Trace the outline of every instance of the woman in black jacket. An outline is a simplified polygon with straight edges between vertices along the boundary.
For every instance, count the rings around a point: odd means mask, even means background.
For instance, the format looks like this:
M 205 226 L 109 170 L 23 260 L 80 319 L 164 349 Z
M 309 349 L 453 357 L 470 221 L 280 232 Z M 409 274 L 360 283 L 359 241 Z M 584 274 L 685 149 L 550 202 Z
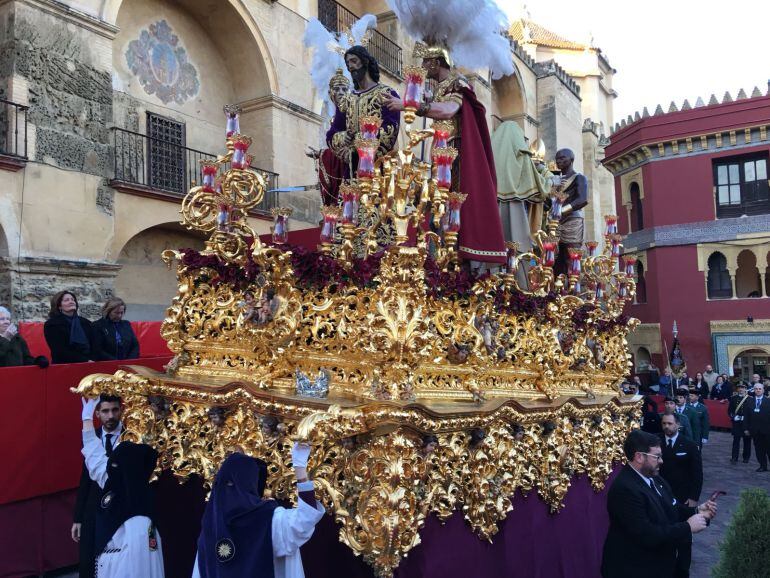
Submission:
M 717 376 L 715 384 L 711 391 L 710 398 L 716 400 L 729 400 L 732 395 L 732 389 L 730 384 L 721 376 Z
M 27 343 L 18 333 L 16 326 L 11 321 L 11 316 L 10 312 L 7 308 L 0 306 L 0 367 L 5 367 L 29 365 L 37 365 L 41 368 L 48 367 L 48 361 L 46 357 L 42 356 L 33 357 L 30 353 Z
M 95 357 L 92 351 L 93 335 L 92 325 L 89 320 L 77 314 L 78 304 L 76 296 L 71 291 L 61 291 L 51 298 L 51 309 L 49 313 L 49 318 L 44 325 L 44 336 L 51 351 L 52 363 L 56 364 L 65 363 L 75 363 L 92 361 Z
M 102 318 L 93 324 L 94 336 L 94 351 L 97 360 L 112 360 L 135 359 L 139 357 L 139 343 L 129 322 L 123 319 L 126 309 L 126 305 L 122 299 L 114 297 L 106 302 L 102 309 Z

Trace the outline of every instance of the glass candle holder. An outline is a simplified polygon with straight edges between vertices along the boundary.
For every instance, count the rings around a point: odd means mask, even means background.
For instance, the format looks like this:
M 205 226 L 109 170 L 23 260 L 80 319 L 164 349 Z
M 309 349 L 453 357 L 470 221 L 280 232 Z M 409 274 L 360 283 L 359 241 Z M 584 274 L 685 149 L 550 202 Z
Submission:
M 242 109 L 237 105 L 228 104 L 224 106 L 224 111 L 226 118 L 226 138 L 229 138 L 236 134 L 240 134 L 239 116 Z
M 596 283 L 595 294 L 595 299 L 598 300 L 602 300 L 604 297 L 604 283 L 602 282 L 598 282 Z
M 620 281 L 618 285 L 618 296 L 621 298 L 626 298 L 628 294 L 628 289 L 626 284 L 624 281 Z
M 581 260 L 583 256 L 583 252 L 581 249 L 573 248 L 568 248 L 569 265 L 568 274 L 571 276 L 579 276 L 581 273 Z
M 218 231 L 227 231 L 229 227 L 230 217 L 230 207 L 226 204 L 223 203 L 219 205 L 216 219 Z
M 216 162 L 208 160 L 200 160 L 202 175 L 202 187 L 205 192 L 212 193 L 216 191 L 216 177 L 218 170 L 218 165 Z
M 288 241 L 288 222 L 289 216 L 293 213 L 291 208 L 276 207 L 271 210 L 274 220 L 272 234 L 272 240 L 274 244 L 286 244 Z
M 248 167 L 246 163 L 247 151 L 252 142 L 251 138 L 240 134 L 236 134 L 230 138 L 232 138 L 233 146 L 233 153 L 231 163 L 232 168 L 237 169 L 244 169 Z
M 449 139 L 453 132 L 453 124 L 449 121 L 435 121 L 432 126 L 434 131 L 433 138 L 433 148 L 447 148 Z
M 590 258 L 596 257 L 596 254 L 598 246 L 598 242 L 594 241 L 588 241 L 585 243 L 587 250 L 587 256 Z
M 543 261 L 544 265 L 548 267 L 552 267 L 555 263 L 556 255 L 556 251 L 558 244 L 558 240 L 552 238 L 548 238 L 542 242 L 544 255 L 543 256 Z
M 448 211 L 447 232 L 459 232 L 461 227 L 461 207 L 467 197 L 467 194 L 457 193 L 449 193 L 448 200 Z
M 617 222 L 618 218 L 614 215 L 605 215 L 604 219 L 606 227 L 605 233 L 607 236 L 617 234 L 618 230 L 617 226 Z
M 341 212 L 339 207 L 322 207 L 323 222 L 320 234 L 320 243 L 334 243 L 336 239 L 336 228 Z
M 627 256 L 624 259 L 625 273 L 629 278 L 633 277 L 635 273 L 636 258 Z
M 344 224 L 357 224 L 358 218 L 360 192 L 358 188 L 352 185 L 344 184 L 340 186 L 340 194 L 343 200 L 341 215 L 341 222 Z
M 379 143 L 376 139 L 365 139 L 358 137 L 355 144 L 358 154 L 357 178 L 362 179 L 370 179 L 374 177 L 375 171 L 374 165 L 376 153 Z
M 419 107 L 423 100 L 424 85 L 426 74 L 426 70 L 420 66 L 411 65 L 403 68 L 406 85 L 403 98 L 403 104 L 405 109 L 411 109 L 415 110 Z
M 437 167 L 436 174 L 437 186 L 441 189 L 450 189 L 452 182 L 452 165 L 458 153 L 457 150 L 451 147 L 442 147 L 438 148 L 434 147 L 432 153 L 432 158 Z
M 611 256 L 614 258 L 620 258 L 620 243 L 621 239 L 620 235 L 614 234 L 610 236 L 611 248 Z
M 506 262 L 506 266 L 508 274 L 515 274 L 519 266 L 519 260 L 518 251 L 519 247 L 518 243 L 514 242 L 507 242 L 506 245 L 507 251 Z
M 378 137 L 379 130 L 382 124 L 382 119 L 378 116 L 373 115 L 369 116 L 364 116 L 359 119 L 359 126 L 361 138 L 369 140 L 376 140 Z

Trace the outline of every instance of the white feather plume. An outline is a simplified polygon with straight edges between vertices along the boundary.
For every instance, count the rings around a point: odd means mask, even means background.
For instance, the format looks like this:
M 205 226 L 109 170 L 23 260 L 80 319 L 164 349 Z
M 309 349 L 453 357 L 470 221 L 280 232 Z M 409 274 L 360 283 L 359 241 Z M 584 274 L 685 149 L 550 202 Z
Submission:
M 353 41 L 353 45 L 361 45 L 364 37 L 370 29 L 375 29 L 377 22 L 377 17 L 372 14 L 365 14 L 353 24 L 350 31 L 350 35 Z
M 325 28 L 317 18 L 312 18 L 307 24 L 303 40 L 306 47 L 311 48 L 313 51 L 310 74 L 312 83 L 323 102 L 323 116 L 331 116 L 334 112 L 335 108 L 328 94 L 329 82 L 339 68 L 343 69 L 345 75 L 350 79 L 349 74 L 345 67 L 343 56 L 334 50 L 339 47 L 339 43 L 333 34 Z
M 405 29 L 415 40 L 422 41 L 426 40 L 444 42 L 455 64 L 470 69 L 489 68 L 494 79 L 514 73 L 514 68 L 509 40 L 501 33 L 508 29 L 509 23 L 507 17 L 494 0 L 386 0 Z

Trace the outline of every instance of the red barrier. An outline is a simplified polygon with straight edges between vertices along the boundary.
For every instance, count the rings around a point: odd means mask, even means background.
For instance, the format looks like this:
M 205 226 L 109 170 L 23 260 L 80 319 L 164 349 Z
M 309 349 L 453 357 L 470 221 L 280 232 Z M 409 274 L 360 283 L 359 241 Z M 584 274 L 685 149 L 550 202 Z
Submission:
M 140 358 L 144 358 L 171 355 L 165 341 L 160 335 L 161 321 L 132 321 L 131 325 L 140 344 Z M 19 335 L 26 340 L 32 356 L 44 355 L 50 360 L 51 355 L 43 333 L 43 322 L 19 323 Z
M 81 441 L 80 400 L 68 390 L 78 385 L 82 378 L 93 373 L 113 373 L 127 362 L 105 362 L 53 365 L 43 371 L 36 366 L 0 368 L 0 407 L 4 408 L 0 422 L 0 475 L 0 505 L 73 488 L 78 484 L 82 460 L 80 453 Z M 158 370 L 169 360 L 168 356 L 140 360 L 140 364 Z
M 713 400 L 708 399 L 703 402 L 706 406 L 709 412 L 709 419 L 711 428 L 721 428 L 730 429 L 732 424 L 727 412 L 729 401 Z M 661 395 L 655 395 L 651 398 L 658 404 L 658 412 L 662 412 L 665 397 Z

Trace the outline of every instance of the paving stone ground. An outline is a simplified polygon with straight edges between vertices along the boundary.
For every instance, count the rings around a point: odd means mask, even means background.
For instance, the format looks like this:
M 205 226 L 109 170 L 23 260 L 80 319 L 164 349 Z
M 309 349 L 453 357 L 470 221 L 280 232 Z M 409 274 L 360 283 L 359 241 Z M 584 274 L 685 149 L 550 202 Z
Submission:
M 770 472 L 758 473 L 754 471 L 759 467 L 752 449 L 752 457 L 747 465 L 740 460 L 737 464 L 730 464 L 732 437 L 729 433 L 711 431 L 708 444 L 703 448 L 704 484 L 701 500 L 706 499 L 713 491 L 721 489 L 727 491 L 728 495 L 718 498 L 719 510 L 716 518 L 706 530 L 694 536 L 691 571 L 691 578 L 708 578 L 712 567 L 716 565 L 720 555 L 719 544 L 738 504 L 740 494 L 743 489 L 760 486 L 770 493 Z

